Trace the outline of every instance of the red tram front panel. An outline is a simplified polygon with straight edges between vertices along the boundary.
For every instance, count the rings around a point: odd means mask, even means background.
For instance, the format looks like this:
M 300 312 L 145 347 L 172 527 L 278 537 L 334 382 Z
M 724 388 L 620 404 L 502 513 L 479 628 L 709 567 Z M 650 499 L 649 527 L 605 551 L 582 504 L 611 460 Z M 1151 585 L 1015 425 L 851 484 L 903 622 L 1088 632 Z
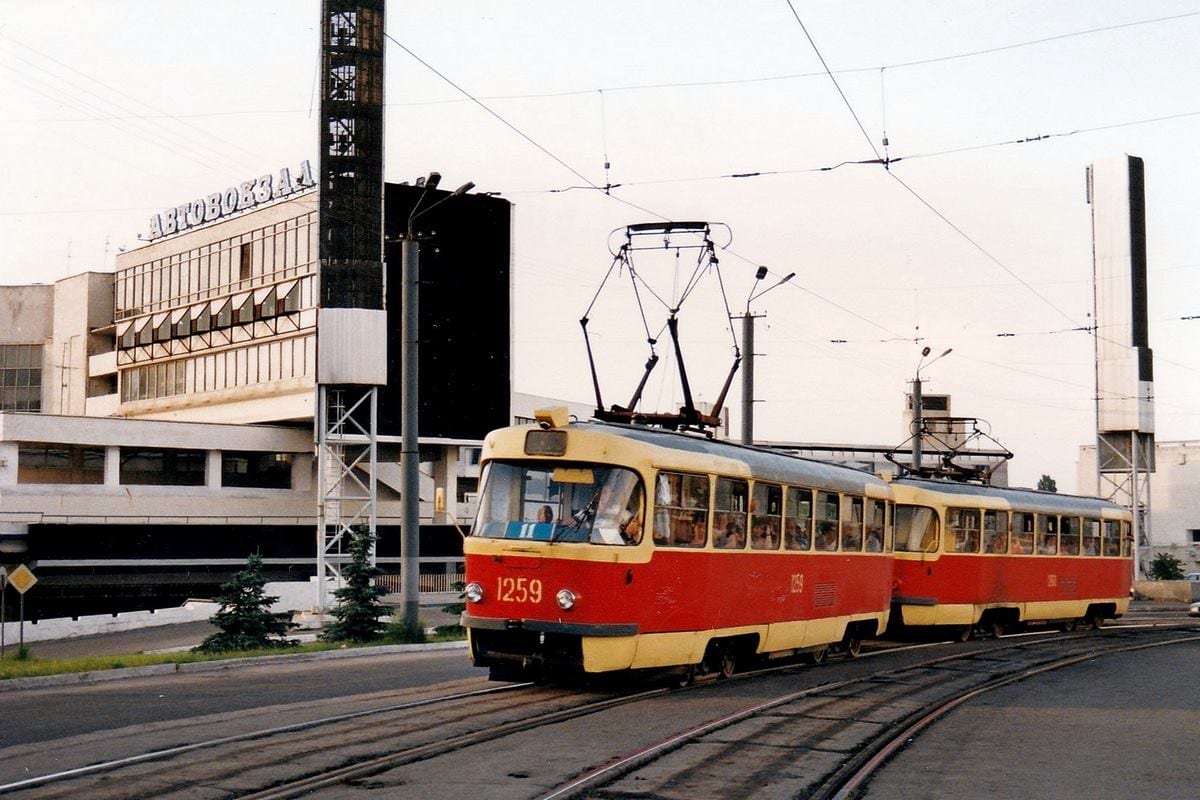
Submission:
M 647 561 L 608 561 L 514 553 L 468 554 L 466 567 L 469 579 L 484 588 L 483 601 L 470 605 L 466 621 L 469 627 L 586 637 L 599 654 L 595 666 L 612 669 L 682 665 L 698 662 L 708 636 L 754 631 L 759 638 L 759 652 L 806 647 L 840 639 L 848 622 L 870 618 L 884 628 L 891 597 L 892 558 L 886 554 L 807 554 L 703 551 L 695 552 L 660 549 Z M 565 611 L 558 606 L 557 594 L 568 589 L 575 597 L 574 607 Z

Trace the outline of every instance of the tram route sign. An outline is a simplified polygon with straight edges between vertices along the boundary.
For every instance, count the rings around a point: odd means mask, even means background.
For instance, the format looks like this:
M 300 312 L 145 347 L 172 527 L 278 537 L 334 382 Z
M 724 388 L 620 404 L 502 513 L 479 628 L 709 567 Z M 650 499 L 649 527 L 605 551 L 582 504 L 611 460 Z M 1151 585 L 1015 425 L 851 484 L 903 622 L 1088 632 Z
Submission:
M 21 565 L 8 574 L 7 578 L 8 584 L 12 586 L 19 594 L 23 595 L 37 582 L 37 578 L 29 568 L 25 565 Z

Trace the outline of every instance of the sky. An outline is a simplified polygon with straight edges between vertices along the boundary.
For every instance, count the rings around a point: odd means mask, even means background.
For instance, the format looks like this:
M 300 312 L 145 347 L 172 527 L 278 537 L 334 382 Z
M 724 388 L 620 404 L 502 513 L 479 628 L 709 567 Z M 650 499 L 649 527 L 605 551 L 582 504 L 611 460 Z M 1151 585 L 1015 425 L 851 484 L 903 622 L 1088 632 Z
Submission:
M 1200 318 L 1200 271 L 1200 161 L 1191 149 L 1200 134 L 1200 2 L 715 2 L 412 0 L 387 6 L 385 179 L 409 181 L 436 169 L 450 188 L 468 181 L 513 201 L 513 389 L 588 403 L 593 397 L 580 324 L 613 261 L 609 242 L 629 223 L 697 219 L 713 223 L 720 267 L 707 269 L 679 313 L 687 372 L 697 400 L 715 401 L 734 357 L 734 316 L 744 313 L 759 265 L 769 269 L 760 291 L 792 272 L 796 277 L 752 301 L 756 321 L 755 437 L 785 441 L 900 445 L 904 399 L 925 347 L 950 354 L 921 370 L 925 392 L 951 394 L 952 414 L 980 418 L 991 436 L 1016 454 L 1009 468 L 1013 485 L 1032 485 L 1049 473 L 1062 491 L 1093 491 L 1075 480 L 1079 447 L 1095 441 L 1094 354 L 1091 326 L 1091 221 L 1084 188 L 1088 164 L 1127 153 L 1146 160 L 1150 340 L 1155 356 L 1156 429 L 1159 441 L 1200 440 Z M 318 0 L 45 0 L 0 2 L 0 284 L 48 283 L 87 270 L 111 270 L 117 251 L 137 247 L 153 212 L 306 159 L 317 160 Z M 624 270 L 601 290 L 588 318 L 606 404 L 628 400 L 650 349 Z M 660 298 L 644 293 L 653 334 L 695 265 L 694 251 L 666 249 L 636 253 L 635 269 Z M 665 411 L 680 402 L 677 366 L 664 336 L 644 407 Z M 740 429 L 740 381 L 728 397 L 734 432 Z

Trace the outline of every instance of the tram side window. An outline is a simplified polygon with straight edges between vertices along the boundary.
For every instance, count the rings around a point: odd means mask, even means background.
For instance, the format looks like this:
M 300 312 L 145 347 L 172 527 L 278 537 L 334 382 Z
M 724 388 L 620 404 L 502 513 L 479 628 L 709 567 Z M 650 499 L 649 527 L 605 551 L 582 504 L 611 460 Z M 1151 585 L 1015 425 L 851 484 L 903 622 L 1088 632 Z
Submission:
M 1100 520 L 1084 518 L 1082 524 L 1082 553 L 1086 556 L 1100 556 L 1101 528 Z
M 1130 523 L 1126 521 L 1121 521 L 1122 556 L 1130 559 L 1133 555 L 1133 541 Z
M 714 546 L 723 549 L 744 549 L 746 542 L 746 529 L 749 491 L 747 481 L 727 478 L 717 478 L 714 498 L 713 527 Z
M 1042 555 L 1056 555 L 1058 551 L 1058 519 L 1056 515 L 1038 514 L 1036 518 L 1037 544 L 1037 554 Z
M 755 483 L 751 505 L 751 550 L 775 550 L 779 548 L 782 526 L 783 504 L 783 490 L 781 486 L 773 484 Z
M 801 551 L 809 551 L 812 545 L 812 534 L 813 500 L 811 490 L 789 487 L 786 496 L 786 504 L 784 545 L 786 550 Z
M 1102 555 L 1110 557 L 1116 557 L 1120 555 L 1120 522 L 1116 520 L 1106 520 L 1103 524 Z
M 882 500 L 866 499 L 865 511 L 864 547 L 867 552 L 883 552 L 885 539 L 887 505 Z
M 978 553 L 980 540 L 980 513 L 978 509 L 958 508 L 952 507 L 947 509 L 947 526 L 945 548 L 945 552 L 961 553 Z
M 863 550 L 864 506 L 864 498 L 846 495 L 842 497 L 841 512 L 841 550 L 849 552 L 854 552 Z
M 837 494 L 828 492 L 818 492 L 816 499 L 816 551 L 836 551 L 838 547 L 839 498 Z
M 708 523 L 709 476 L 666 472 L 660 472 L 657 479 L 655 497 L 654 540 L 657 545 L 680 547 L 702 547 L 706 544 Z
M 1012 529 L 1011 550 L 1012 554 L 1032 554 L 1034 550 L 1033 544 L 1034 540 L 1034 514 L 1015 511 L 1012 515 Z
M 1004 554 L 1008 552 L 1009 527 L 1009 518 L 1007 512 L 1000 512 L 992 510 L 985 510 L 983 517 L 983 547 L 985 552 L 991 554 Z
M 936 552 L 939 534 L 939 519 L 934 509 L 928 507 L 899 504 L 895 507 L 895 552 Z
M 1081 533 L 1079 517 L 1062 516 L 1060 522 L 1060 546 L 1062 555 L 1080 555 Z

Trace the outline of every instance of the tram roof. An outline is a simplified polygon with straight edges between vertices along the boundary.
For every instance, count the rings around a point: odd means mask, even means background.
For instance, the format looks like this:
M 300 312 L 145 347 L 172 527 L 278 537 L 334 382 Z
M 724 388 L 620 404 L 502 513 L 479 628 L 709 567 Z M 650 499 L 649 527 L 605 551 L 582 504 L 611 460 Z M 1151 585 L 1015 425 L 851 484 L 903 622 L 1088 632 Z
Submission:
M 893 481 L 893 486 L 908 486 L 951 495 L 978 497 L 983 496 L 1006 500 L 1015 508 L 1052 513 L 1072 512 L 1081 514 L 1096 513 L 1106 510 L 1123 509 L 1120 505 L 1099 498 L 1047 492 L 1030 489 L 1001 487 L 906 477 Z
M 658 447 L 740 461 L 745 463 L 755 478 L 812 487 L 861 492 L 866 484 L 886 487 L 887 483 L 872 473 L 851 467 L 813 460 L 776 451 L 654 428 L 591 421 L 571 423 L 571 427 L 586 427 Z

